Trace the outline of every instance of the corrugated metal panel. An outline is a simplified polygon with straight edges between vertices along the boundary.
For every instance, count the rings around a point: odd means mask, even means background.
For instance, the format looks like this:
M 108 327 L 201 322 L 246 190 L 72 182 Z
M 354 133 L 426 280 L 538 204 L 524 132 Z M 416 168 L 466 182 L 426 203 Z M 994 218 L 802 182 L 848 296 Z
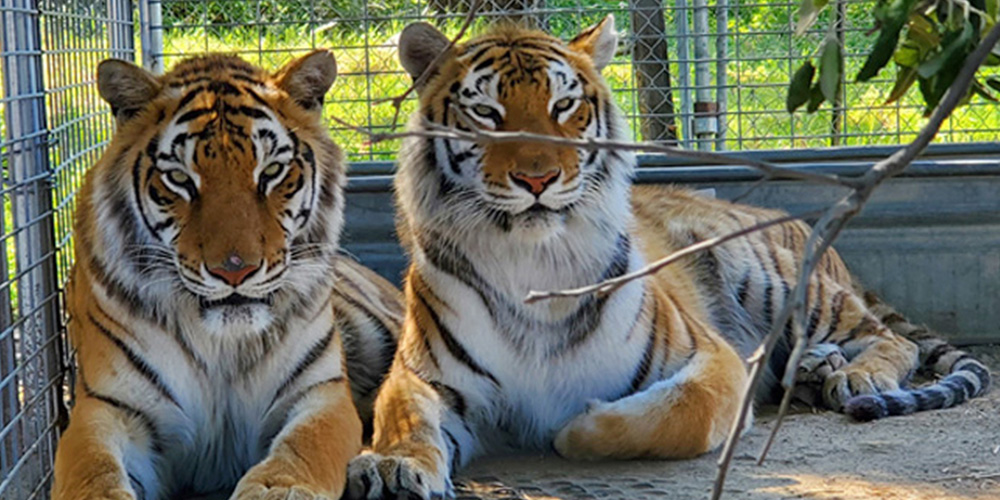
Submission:
M 1000 162 L 995 151 L 983 151 L 978 159 L 950 159 L 955 152 L 943 151 L 944 156 L 921 160 L 903 175 L 884 184 L 835 245 L 862 282 L 914 320 L 925 323 L 960 343 L 1000 342 L 1000 245 Z M 406 261 L 396 241 L 393 224 L 394 210 L 387 167 L 378 167 L 351 179 L 349 187 L 345 248 L 381 274 L 399 283 Z M 719 198 L 731 199 L 745 193 L 760 176 L 751 170 L 737 167 L 674 167 L 663 157 L 643 156 L 637 183 L 672 183 L 715 188 Z M 785 181 L 773 181 L 756 188 L 744 202 L 801 213 L 824 207 L 840 196 L 837 188 Z M 828 155 L 808 164 L 789 163 L 789 167 L 845 174 L 860 173 L 872 165 L 863 155 Z M 791 162 L 803 161 L 809 157 L 797 156 Z

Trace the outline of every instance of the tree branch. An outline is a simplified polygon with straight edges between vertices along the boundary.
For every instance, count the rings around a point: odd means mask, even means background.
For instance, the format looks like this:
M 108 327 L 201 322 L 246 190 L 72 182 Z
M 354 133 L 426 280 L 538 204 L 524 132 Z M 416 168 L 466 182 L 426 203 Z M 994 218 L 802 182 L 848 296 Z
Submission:
M 556 298 L 577 297 L 594 293 L 607 294 L 634 280 L 654 274 L 661 269 L 685 257 L 714 247 L 734 239 L 739 238 L 770 227 L 821 214 L 822 210 L 808 213 L 782 217 L 744 228 L 728 234 L 712 238 L 690 245 L 656 261 L 636 271 L 592 285 L 570 290 L 552 291 L 531 291 L 525 299 L 525 303 L 531 303 Z

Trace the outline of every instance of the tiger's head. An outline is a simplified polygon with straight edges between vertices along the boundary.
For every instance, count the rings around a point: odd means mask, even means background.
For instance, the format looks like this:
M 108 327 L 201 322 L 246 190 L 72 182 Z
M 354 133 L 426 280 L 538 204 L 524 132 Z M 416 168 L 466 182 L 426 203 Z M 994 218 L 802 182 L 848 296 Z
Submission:
M 613 17 L 609 16 L 566 43 L 543 32 L 503 26 L 448 50 L 449 40 L 428 23 L 411 24 L 400 34 L 400 63 L 415 80 L 427 70 L 433 75 L 419 88 L 420 106 L 410 128 L 431 129 L 435 126 L 506 132 L 523 132 L 575 139 L 625 139 L 627 133 L 609 88 L 599 72 L 610 62 L 618 46 Z M 562 232 L 575 216 L 598 216 L 627 209 L 627 189 L 633 158 L 625 153 L 530 141 L 472 142 L 446 138 L 409 139 L 404 145 L 397 187 L 406 205 L 418 205 L 430 219 L 450 218 L 449 224 L 480 228 L 491 225 L 506 234 L 540 241 Z M 424 166 L 413 171 L 409 164 Z
M 338 72 L 332 53 L 320 50 L 293 61 L 272 75 L 234 56 L 213 55 L 185 60 L 160 77 L 124 61 L 108 60 L 98 67 L 98 90 L 113 110 L 119 125 L 107 152 L 88 176 L 78 222 L 81 230 L 77 261 L 87 264 L 106 292 L 162 320 L 177 311 L 197 311 L 196 318 L 208 331 L 222 335 L 262 331 L 287 312 L 308 309 L 332 283 L 332 262 L 342 224 L 344 168 L 342 155 L 321 122 L 322 101 Z

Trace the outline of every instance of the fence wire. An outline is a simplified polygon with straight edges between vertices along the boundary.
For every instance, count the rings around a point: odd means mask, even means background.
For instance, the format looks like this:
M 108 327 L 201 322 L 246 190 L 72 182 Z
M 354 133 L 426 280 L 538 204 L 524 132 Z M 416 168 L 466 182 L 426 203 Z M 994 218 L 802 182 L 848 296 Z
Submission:
M 2 85 L 0 116 L 0 162 L 3 170 L 2 201 L 0 208 L 0 326 L 0 499 L 48 498 L 56 440 L 65 422 L 64 399 L 68 358 L 62 331 L 64 324 L 60 292 L 72 262 L 72 228 L 74 195 L 87 168 L 96 161 L 110 137 L 114 120 L 95 92 L 94 77 L 97 62 L 108 57 L 135 59 L 132 5 L 128 0 L 0 0 L 0 78 Z
M 799 38 L 790 34 L 799 0 L 753 0 L 746 2 L 694 0 L 485 0 L 473 31 L 501 18 L 520 20 L 567 38 L 612 13 L 624 42 L 616 59 L 604 72 L 638 139 L 681 143 L 689 148 L 743 150 L 898 144 L 908 142 L 921 127 L 923 107 L 915 89 L 897 103 L 884 104 L 896 75 L 892 64 L 871 82 L 856 84 L 853 80 L 873 42 L 870 0 L 847 0 L 840 11 L 827 7 L 813 31 Z M 407 23 L 422 20 L 432 22 L 449 34 L 455 34 L 469 5 L 468 0 L 143 0 L 151 14 L 143 26 L 143 38 L 150 41 L 146 56 L 147 66 L 163 69 L 187 56 L 208 51 L 235 52 L 259 64 L 273 68 L 314 47 L 332 48 L 342 73 L 329 98 L 327 113 L 374 131 L 385 131 L 392 123 L 393 109 L 384 99 L 400 94 L 410 82 L 397 63 L 395 39 Z M 840 104 L 834 108 L 828 104 L 815 114 L 785 112 L 785 93 L 792 74 L 820 45 L 826 25 L 837 15 L 844 19 L 839 35 L 845 48 L 845 80 Z M 969 105 L 957 111 L 939 138 L 940 142 L 994 141 L 1000 137 L 1000 106 L 976 96 Z M 368 144 L 363 135 L 343 127 L 333 127 L 334 136 L 355 161 L 394 159 L 397 143 Z M 415 108 L 412 101 L 404 109 L 404 116 Z

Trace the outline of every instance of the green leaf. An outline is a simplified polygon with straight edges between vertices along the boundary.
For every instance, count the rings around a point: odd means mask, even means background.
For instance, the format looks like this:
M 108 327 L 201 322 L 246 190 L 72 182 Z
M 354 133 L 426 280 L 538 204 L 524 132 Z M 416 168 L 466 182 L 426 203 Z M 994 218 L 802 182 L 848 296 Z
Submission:
M 995 102 L 1000 102 L 997 98 L 990 94 L 984 85 L 977 80 L 973 80 L 971 87 L 971 91 L 990 101 Z
M 945 34 L 942 40 L 943 50 L 922 64 L 918 68 L 918 72 L 923 78 L 928 78 L 939 73 L 946 63 L 953 61 L 954 57 L 964 56 L 966 47 L 973 36 L 973 27 L 971 23 L 966 21 L 960 31 L 953 31 Z
M 811 88 L 809 98 L 810 96 L 809 102 L 807 108 L 807 113 L 813 113 L 818 110 L 821 105 L 824 101 L 824 97 L 822 91 L 818 82 Z
M 815 73 L 815 69 L 811 61 L 806 61 L 800 67 L 793 76 L 789 86 L 786 98 L 786 108 L 789 113 L 793 113 L 798 108 L 804 104 L 809 100 L 810 87 Z
M 935 85 L 934 85 L 936 78 L 932 79 L 926 79 L 918 76 L 918 87 L 924 100 L 925 104 L 924 116 L 929 116 L 931 112 L 936 106 L 940 98 L 940 95 L 935 95 L 934 91 Z
M 987 85 L 998 91 L 1000 91 L 1000 78 L 996 77 L 991 77 L 986 80 Z
M 872 50 L 855 80 L 862 82 L 870 80 L 888 63 L 896 49 L 901 29 L 908 20 L 911 8 L 915 0 L 893 0 L 882 9 L 876 9 L 875 15 L 881 22 L 881 27 L 879 35 Z
M 841 49 L 836 36 L 827 36 L 821 54 L 819 77 L 820 88 L 826 101 L 834 104 L 837 100 L 842 71 L 842 60 Z
M 893 56 L 893 61 L 900 66 L 910 68 L 916 67 L 919 63 L 921 54 L 918 48 L 909 40 L 905 40 L 899 47 Z
M 896 81 L 892 89 L 888 98 L 884 104 L 889 104 L 896 101 L 901 98 L 916 81 L 918 74 L 915 68 L 909 67 L 901 67 L 897 75 Z
M 829 0 L 802 0 L 798 10 L 795 31 L 796 36 L 800 36 L 806 32 L 815 22 L 823 8 L 829 3 Z

